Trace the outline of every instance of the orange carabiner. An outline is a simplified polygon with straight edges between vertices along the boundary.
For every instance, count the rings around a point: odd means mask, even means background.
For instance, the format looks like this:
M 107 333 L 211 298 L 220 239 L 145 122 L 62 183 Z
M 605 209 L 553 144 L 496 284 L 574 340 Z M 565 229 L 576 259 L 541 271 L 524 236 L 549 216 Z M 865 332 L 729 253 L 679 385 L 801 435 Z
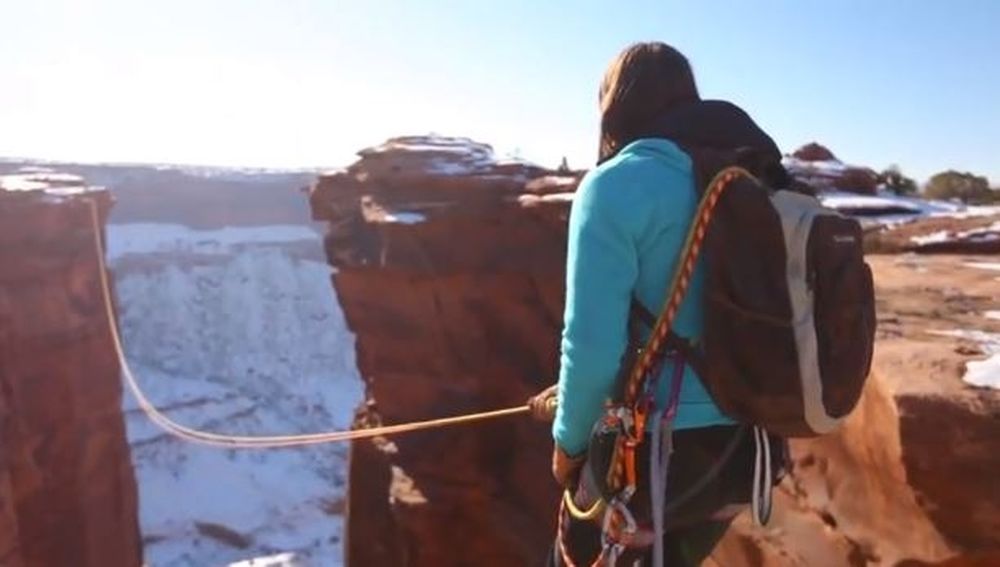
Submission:
M 630 436 L 636 443 L 640 443 L 645 432 L 646 423 L 649 411 L 647 405 L 641 402 L 636 402 L 632 408 L 632 432 Z
M 625 473 L 625 486 L 628 488 L 636 487 L 637 483 L 636 450 L 637 444 L 632 440 L 625 440 L 625 451 L 623 456 Z

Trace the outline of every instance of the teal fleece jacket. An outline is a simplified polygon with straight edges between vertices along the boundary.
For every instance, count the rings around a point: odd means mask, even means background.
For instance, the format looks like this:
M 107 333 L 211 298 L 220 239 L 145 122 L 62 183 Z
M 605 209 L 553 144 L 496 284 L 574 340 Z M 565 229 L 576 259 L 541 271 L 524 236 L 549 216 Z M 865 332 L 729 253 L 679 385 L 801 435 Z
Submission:
M 554 441 L 570 456 L 585 451 L 591 430 L 603 411 L 604 403 L 611 393 L 627 343 L 627 324 L 632 296 L 656 314 L 664 305 L 666 293 L 697 206 L 691 159 L 671 141 L 658 138 L 645 138 L 626 146 L 614 157 L 588 173 L 580 185 L 571 208 L 567 259 L 566 298 L 558 390 L 559 402 L 553 427 Z M 719 411 L 695 373 L 688 367 L 685 371 L 675 429 L 687 429 L 734 423 Z M 704 268 L 699 264 L 675 321 L 673 332 L 688 339 L 702 335 Z M 672 369 L 668 363 L 658 384 L 657 403 L 662 408 L 668 395 Z

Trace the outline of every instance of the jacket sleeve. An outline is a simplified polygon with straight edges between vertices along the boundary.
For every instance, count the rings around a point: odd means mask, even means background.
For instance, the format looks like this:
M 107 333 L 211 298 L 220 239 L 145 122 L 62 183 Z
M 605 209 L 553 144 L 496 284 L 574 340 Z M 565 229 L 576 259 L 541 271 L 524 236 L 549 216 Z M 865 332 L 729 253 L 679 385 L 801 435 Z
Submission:
M 578 455 L 586 449 L 591 429 L 602 413 L 605 401 L 612 391 L 627 342 L 627 321 L 631 296 L 638 276 L 638 254 L 633 233 L 645 208 L 629 206 L 629 188 L 599 174 L 584 179 L 571 208 L 567 254 L 566 296 L 558 389 L 559 402 L 553 429 L 555 442 L 569 455 Z

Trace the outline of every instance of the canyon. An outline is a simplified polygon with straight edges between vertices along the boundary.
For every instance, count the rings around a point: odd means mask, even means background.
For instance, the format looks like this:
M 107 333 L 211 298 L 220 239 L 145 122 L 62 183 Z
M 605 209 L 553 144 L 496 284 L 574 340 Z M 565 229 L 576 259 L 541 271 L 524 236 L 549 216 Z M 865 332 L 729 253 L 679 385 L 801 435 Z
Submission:
M 387 566 L 536 565 L 551 545 L 558 493 L 548 474 L 551 443 L 547 425 L 522 417 L 333 446 L 262 452 L 222 450 L 185 444 L 154 427 L 123 387 L 101 300 L 94 235 L 85 199 L 97 199 L 127 361 L 153 401 L 170 417 L 199 429 L 239 434 L 301 433 L 406 422 L 518 405 L 556 379 L 562 311 L 566 219 L 581 172 L 549 169 L 495 155 L 490 147 L 464 138 L 400 137 L 360 152 L 357 162 L 340 171 L 259 173 L 153 169 L 77 170 L 112 186 L 110 192 L 88 186 L 79 178 L 35 170 L 0 196 L 0 565 L 22 567 L 57 564 L 161 567 L 245 564 Z M 905 222 L 873 214 L 866 237 L 878 290 L 879 337 L 872 378 L 856 411 L 842 431 L 825 438 L 792 441 L 794 470 L 776 490 L 776 515 L 766 528 L 739 517 L 707 566 L 988 565 L 1000 548 L 1000 495 L 995 481 L 1000 415 L 996 365 L 1000 358 L 1000 265 L 992 261 L 1000 211 L 970 210 L 898 200 L 912 209 Z M 170 194 L 173 182 L 215 188 L 216 216 L 190 189 Z M 146 193 L 141 179 L 164 186 Z M 833 154 L 800 157 L 829 162 Z

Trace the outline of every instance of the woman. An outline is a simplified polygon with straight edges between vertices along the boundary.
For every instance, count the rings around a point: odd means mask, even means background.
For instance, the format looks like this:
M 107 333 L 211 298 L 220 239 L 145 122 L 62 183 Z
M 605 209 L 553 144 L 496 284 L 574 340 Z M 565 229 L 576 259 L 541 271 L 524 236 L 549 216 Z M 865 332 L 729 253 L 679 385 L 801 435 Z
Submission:
M 609 65 L 600 87 L 600 144 L 598 166 L 583 179 L 570 214 L 567 266 L 567 290 L 557 408 L 553 430 L 555 445 L 552 467 L 559 485 L 574 489 L 585 460 L 590 434 L 614 388 L 630 338 L 628 331 L 636 304 L 655 314 L 660 311 L 698 202 L 696 186 L 702 176 L 689 153 L 702 145 L 715 149 L 755 147 L 768 157 L 768 172 L 781 171 L 778 148 L 742 111 L 728 103 L 701 101 L 691 68 L 683 54 L 662 43 L 638 43 L 627 48 Z M 754 449 L 748 432 L 719 411 L 689 363 L 685 365 L 674 429 L 674 451 L 668 473 L 667 504 L 685 492 L 684 503 L 668 521 L 664 544 L 666 565 L 699 565 L 724 533 L 733 514 L 725 505 L 748 502 Z M 695 340 L 702 334 L 703 268 L 697 268 L 672 330 L 683 339 Z M 578 565 L 589 565 L 601 548 L 599 526 L 582 520 L 570 524 L 562 547 Z M 658 383 L 657 403 L 663 408 L 674 371 L 669 360 Z M 557 544 L 549 565 L 566 564 Z M 700 482 L 712 469 L 710 482 Z

